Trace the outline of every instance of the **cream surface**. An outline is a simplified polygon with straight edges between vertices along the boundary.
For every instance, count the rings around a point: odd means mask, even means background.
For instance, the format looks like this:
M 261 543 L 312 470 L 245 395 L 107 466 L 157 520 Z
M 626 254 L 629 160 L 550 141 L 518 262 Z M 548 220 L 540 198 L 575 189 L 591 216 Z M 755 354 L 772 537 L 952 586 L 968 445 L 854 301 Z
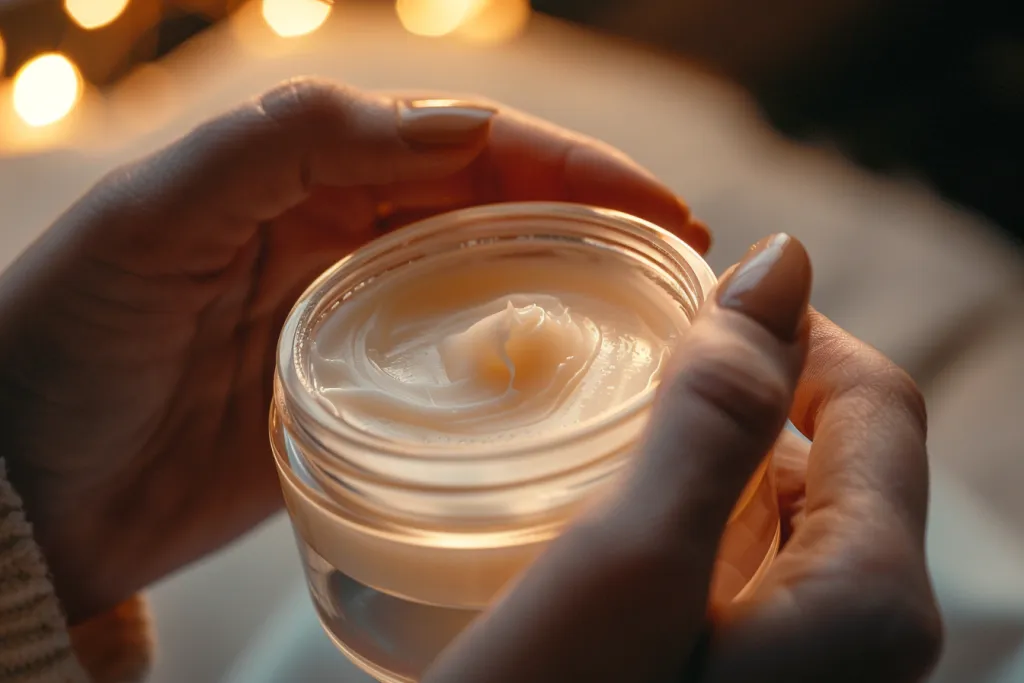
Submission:
M 642 271 L 622 261 L 569 250 L 509 254 L 477 247 L 471 262 L 459 254 L 425 260 L 401 267 L 366 283 L 324 317 L 315 331 L 310 358 L 310 375 L 319 398 L 334 413 L 352 425 L 381 436 L 424 443 L 487 442 L 550 434 L 617 410 L 656 384 L 674 341 L 689 323 L 675 299 Z

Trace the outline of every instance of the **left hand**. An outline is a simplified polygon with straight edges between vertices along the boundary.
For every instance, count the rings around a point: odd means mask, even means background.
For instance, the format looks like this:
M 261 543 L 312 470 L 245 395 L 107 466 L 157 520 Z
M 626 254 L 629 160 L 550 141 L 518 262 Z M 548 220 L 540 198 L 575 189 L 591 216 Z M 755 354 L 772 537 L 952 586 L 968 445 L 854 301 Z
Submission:
M 0 280 L 0 403 L 11 479 L 20 493 L 52 571 L 57 591 L 73 623 L 114 605 L 155 580 L 233 539 L 278 509 L 281 501 L 268 443 L 268 416 L 276 341 L 283 319 L 302 290 L 324 269 L 387 228 L 427 215 L 473 204 L 522 200 L 558 200 L 595 204 L 636 214 L 672 229 L 703 251 L 709 236 L 671 192 L 614 150 L 512 112 L 480 105 L 422 107 L 317 82 L 295 80 L 207 124 L 161 152 L 110 175 L 64 215 Z

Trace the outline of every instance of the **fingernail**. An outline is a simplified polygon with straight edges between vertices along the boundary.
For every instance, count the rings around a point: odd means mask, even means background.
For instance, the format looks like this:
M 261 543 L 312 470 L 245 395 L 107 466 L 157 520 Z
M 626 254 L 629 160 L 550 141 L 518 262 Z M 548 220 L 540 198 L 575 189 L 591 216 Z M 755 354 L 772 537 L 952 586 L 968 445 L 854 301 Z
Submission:
M 804 247 L 796 238 L 780 233 L 768 237 L 755 244 L 745 258 L 720 283 L 716 299 L 719 306 L 740 312 L 757 321 L 783 341 L 792 342 L 796 340 L 801 323 L 807 313 L 811 286 L 811 263 Z
M 440 147 L 456 147 L 474 142 L 487 127 L 497 111 L 493 108 L 457 100 L 437 99 L 402 101 L 398 106 L 399 134 L 408 143 L 415 146 Z

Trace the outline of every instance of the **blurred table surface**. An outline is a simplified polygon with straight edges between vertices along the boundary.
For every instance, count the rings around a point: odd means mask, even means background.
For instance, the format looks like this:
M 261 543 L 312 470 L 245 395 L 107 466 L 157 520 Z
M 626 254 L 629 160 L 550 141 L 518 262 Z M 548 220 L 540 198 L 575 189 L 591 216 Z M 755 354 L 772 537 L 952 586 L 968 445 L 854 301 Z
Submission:
M 1024 680 L 1024 649 L 1024 494 L 1024 322 L 1024 258 L 979 219 L 950 207 L 913 181 L 871 177 L 827 152 L 788 145 L 760 123 L 744 97 L 673 62 L 548 20 L 534 19 L 525 35 L 512 42 L 484 47 L 446 39 L 421 39 L 403 32 L 384 2 L 375 7 L 340 4 L 320 31 L 292 41 L 274 38 L 249 8 L 159 64 L 145 68 L 106 99 L 88 93 L 78 112 L 66 123 L 34 136 L 18 128 L 5 101 L 0 106 L 0 266 L 5 265 L 77 196 L 108 169 L 166 143 L 204 119 L 292 75 L 320 75 L 371 89 L 482 94 L 617 145 L 665 180 L 712 226 L 717 240 L 709 259 L 719 272 L 761 236 L 781 229 L 804 240 L 817 267 L 813 303 L 843 326 L 882 349 L 916 376 L 929 401 L 932 421 L 930 443 L 936 475 L 930 545 L 936 580 L 950 623 L 950 647 L 935 681 L 991 683 Z M 276 633 L 266 620 L 280 607 L 284 618 L 310 619 L 289 595 L 300 578 L 286 523 L 279 518 L 226 551 L 166 582 L 153 592 L 162 655 L 154 682 L 218 681 L 262 627 Z M 282 662 L 299 650 L 280 645 Z

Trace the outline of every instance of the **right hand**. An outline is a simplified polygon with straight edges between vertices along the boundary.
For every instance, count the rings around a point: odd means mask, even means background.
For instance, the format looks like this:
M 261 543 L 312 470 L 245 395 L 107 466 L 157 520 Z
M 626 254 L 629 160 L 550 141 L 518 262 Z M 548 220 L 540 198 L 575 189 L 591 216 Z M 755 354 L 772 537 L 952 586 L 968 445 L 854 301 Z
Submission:
M 715 300 L 704 306 L 677 354 L 675 375 L 664 383 L 638 467 L 615 500 L 565 533 L 493 610 L 470 627 L 440 659 L 425 680 L 431 683 L 567 682 L 712 683 L 911 683 L 922 680 L 935 663 L 941 645 L 941 624 L 926 565 L 924 545 L 928 490 L 924 403 L 912 380 L 889 360 L 808 308 L 811 274 L 807 255 L 798 241 L 780 235 L 765 241 L 723 280 Z M 784 437 L 774 451 L 786 539 L 777 559 L 750 600 L 709 615 L 707 598 L 719 542 L 732 508 L 750 476 L 780 435 L 787 416 L 814 444 Z

